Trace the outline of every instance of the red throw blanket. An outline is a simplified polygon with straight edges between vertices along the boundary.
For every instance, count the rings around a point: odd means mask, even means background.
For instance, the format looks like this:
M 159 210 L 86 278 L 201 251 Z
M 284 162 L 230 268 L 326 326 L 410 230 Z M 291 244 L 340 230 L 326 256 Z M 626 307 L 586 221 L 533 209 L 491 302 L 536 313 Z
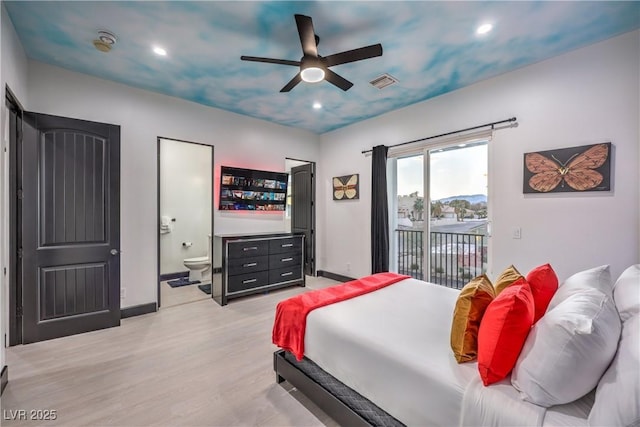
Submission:
M 304 293 L 280 302 L 277 306 L 275 320 L 272 335 L 272 341 L 281 348 L 294 354 L 298 361 L 302 360 L 304 353 L 304 339 L 306 327 L 306 319 L 309 312 L 314 309 L 372 292 L 410 277 L 410 276 L 388 273 L 379 273 L 348 282 L 343 284 Z

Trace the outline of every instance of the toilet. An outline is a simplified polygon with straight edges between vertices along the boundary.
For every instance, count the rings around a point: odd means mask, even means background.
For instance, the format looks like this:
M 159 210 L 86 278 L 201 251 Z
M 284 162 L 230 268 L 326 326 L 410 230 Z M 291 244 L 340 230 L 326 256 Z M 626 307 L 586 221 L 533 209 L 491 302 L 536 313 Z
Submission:
M 209 280 L 210 276 L 212 239 L 211 233 L 208 237 L 207 256 L 188 258 L 183 260 L 184 265 L 189 269 L 189 281 L 198 281 Z

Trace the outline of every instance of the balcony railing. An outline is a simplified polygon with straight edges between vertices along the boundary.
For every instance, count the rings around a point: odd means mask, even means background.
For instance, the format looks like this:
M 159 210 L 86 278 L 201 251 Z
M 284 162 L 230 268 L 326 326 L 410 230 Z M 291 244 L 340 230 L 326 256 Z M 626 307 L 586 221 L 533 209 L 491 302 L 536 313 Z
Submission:
M 398 273 L 405 274 L 421 280 L 425 280 L 445 286 L 460 289 L 472 278 L 484 273 L 486 269 L 487 253 L 486 236 L 477 234 L 430 232 L 430 262 L 431 268 L 428 277 L 425 278 L 423 250 L 424 250 L 423 231 L 419 230 L 404 230 L 396 229 L 398 256 Z

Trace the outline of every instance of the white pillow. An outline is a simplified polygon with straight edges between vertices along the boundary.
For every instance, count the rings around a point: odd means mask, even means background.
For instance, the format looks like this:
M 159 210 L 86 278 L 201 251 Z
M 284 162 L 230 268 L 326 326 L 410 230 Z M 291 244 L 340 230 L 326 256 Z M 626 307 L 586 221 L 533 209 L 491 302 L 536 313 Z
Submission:
M 610 366 L 602 377 L 597 387 L 595 402 L 589 415 L 589 425 L 594 426 L 614 425 L 619 426 L 640 426 L 640 307 L 640 265 L 636 265 L 625 270 L 614 286 L 614 296 L 622 322 L 622 332 L 617 352 Z
M 584 289 L 570 295 L 542 317 L 533 327 L 525 343 L 512 374 L 512 385 L 519 391 L 522 398 L 532 403 L 545 407 L 572 402 L 588 393 L 595 387 L 614 356 L 620 335 L 621 325 L 618 313 L 611 297 L 596 289 Z
M 586 289 L 597 289 L 610 297 L 612 294 L 612 287 L 613 283 L 610 272 L 609 265 L 604 265 L 579 272 L 569 277 L 561 284 L 548 305 L 547 311 L 551 310 L 571 295 Z
M 623 272 L 614 285 L 614 300 L 622 321 L 623 322 L 631 317 L 640 313 L 640 264 L 636 264 L 628 268 Z

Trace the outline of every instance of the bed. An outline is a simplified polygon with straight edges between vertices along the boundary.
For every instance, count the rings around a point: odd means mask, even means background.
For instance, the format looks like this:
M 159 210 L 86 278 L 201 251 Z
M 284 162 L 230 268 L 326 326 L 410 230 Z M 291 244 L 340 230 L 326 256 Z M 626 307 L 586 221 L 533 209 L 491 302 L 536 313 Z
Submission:
M 571 403 L 545 408 L 522 400 L 508 378 L 486 388 L 479 379 L 477 362 L 458 364 L 452 354 L 450 343 L 451 318 L 459 291 L 411 278 L 405 278 L 390 285 L 366 294 L 317 308 L 307 313 L 304 337 L 304 358 L 300 361 L 289 351 L 280 349 L 274 353 L 274 367 L 278 382 L 287 380 L 342 425 L 420 426 L 453 425 L 491 425 L 586 426 L 595 398 L 595 391 Z

